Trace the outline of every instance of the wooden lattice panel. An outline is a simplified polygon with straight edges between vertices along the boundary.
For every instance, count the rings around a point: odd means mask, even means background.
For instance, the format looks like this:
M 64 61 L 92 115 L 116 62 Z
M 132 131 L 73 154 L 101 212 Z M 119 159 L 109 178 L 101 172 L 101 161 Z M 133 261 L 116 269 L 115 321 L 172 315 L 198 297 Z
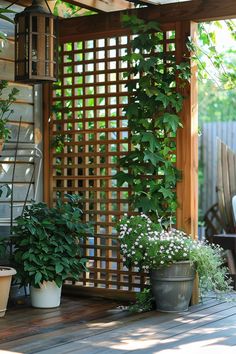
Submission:
M 59 84 L 55 89 L 53 95 L 53 103 L 57 108 L 51 127 L 51 138 L 59 134 L 64 137 L 65 146 L 61 152 L 53 151 L 53 198 L 55 199 L 57 193 L 78 193 L 84 201 L 85 220 L 94 222 L 94 237 L 89 237 L 84 248 L 85 255 L 89 260 L 89 270 L 77 284 L 90 287 L 132 291 L 137 291 L 144 286 L 145 274 L 138 273 L 137 269 L 130 271 L 123 266 L 117 238 L 116 223 L 124 213 L 131 213 L 128 198 L 130 192 L 127 185 L 118 188 L 117 180 L 113 177 L 119 169 L 118 161 L 131 147 L 129 140 L 128 125 L 123 109 L 128 102 L 128 96 L 125 79 L 123 74 L 127 69 L 127 64 L 121 60 L 129 45 L 130 36 L 122 30 L 122 34 L 109 37 L 100 37 L 94 35 L 95 39 L 74 40 L 63 44 L 60 52 L 61 56 L 61 75 Z M 174 25 L 163 32 L 163 40 L 158 50 L 162 53 L 170 52 L 175 56 L 175 30 Z

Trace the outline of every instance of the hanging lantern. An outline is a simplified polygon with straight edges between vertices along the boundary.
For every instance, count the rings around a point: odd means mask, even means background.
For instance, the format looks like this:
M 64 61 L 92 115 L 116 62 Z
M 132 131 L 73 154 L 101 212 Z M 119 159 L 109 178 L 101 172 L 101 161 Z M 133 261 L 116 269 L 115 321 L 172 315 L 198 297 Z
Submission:
M 15 81 L 26 83 L 40 83 L 56 81 L 57 79 L 58 63 L 57 23 L 57 19 L 51 12 L 45 0 L 33 0 L 32 5 L 28 7 L 22 12 L 15 16 Z

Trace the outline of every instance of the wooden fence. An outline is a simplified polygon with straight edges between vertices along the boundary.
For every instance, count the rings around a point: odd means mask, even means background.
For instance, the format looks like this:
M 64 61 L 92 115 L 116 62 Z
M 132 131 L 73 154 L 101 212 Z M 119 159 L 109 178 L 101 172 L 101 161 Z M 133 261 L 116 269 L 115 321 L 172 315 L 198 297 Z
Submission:
M 207 210 L 214 204 L 217 202 L 216 186 L 217 184 L 217 162 L 218 158 L 217 153 L 217 137 L 230 148 L 234 152 L 236 152 L 236 122 L 212 122 L 210 123 L 204 123 L 202 129 L 202 134 L 199 140 L 199 160 L 203 166 L 203 184 L 199 186 L 199 206 L 201 211 L 204 215 Z

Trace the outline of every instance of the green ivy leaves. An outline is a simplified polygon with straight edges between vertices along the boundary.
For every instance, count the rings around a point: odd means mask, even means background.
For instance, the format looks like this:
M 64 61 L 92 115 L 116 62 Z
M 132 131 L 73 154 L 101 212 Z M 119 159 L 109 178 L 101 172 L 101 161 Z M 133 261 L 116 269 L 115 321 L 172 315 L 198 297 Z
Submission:
M 122 59 L 128 63 L 128 70 L 125 74 L 129 96 L 129 103 L 125 108 L 125 113 L 128 120 L 128 126 L 130 130 L 130 137 L 133 149 L 120 159 L 120 170 L 116 175 L 119 187 L 127 183 L 132 189 L 131 201 L 134 208 L 161 216 L 167 216 L 174 214 L 177 206 L 175 188 L 180 175 L 175 166 L 175 138 L 177 129 L 182 127 L 178 113 L 182 110 L 183 98 L 176 90 L 176 77 L 183 79 L 189 78 L 189 67 L 188 63 L 177 64 L 172 52 L 163 52 L 163 42 L 164 34 L 156 22 L 146 22 L 134 16 L 124 15 L 123 20 L 124 26 L 129 27 L 134 36 L 130 44 L 130 50 Z

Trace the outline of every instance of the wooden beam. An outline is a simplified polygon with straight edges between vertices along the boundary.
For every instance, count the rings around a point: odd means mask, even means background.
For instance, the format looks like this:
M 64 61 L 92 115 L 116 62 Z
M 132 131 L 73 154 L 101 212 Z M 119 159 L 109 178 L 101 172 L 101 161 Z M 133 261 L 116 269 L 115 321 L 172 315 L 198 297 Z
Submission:
M 158 4 L 150 6 L 146 9 L 139 9 L 140 13 L 144 12 L 144 13 L 148 14 L 149 19 L 157 19 L 161 23 L 172 22 L 177 20 L 180 21 L 184 21 L 188 20 L 197 22 L 219 20 L 229 18 L 236 18 L 236 4 L 235 0 L 191 0 L 189 1 Z
M 197 240 L 198 228 L 198 120 L 197 75 L 197 66 L 196 62 L 191 62 L 191 56 L 187 49 L 186 45 L 189 35 L 196 42 L 197 30 L 197 24 L 189 21 L 179 23 L 177 33 L 177 62 L 183 62 L 183 60 L 189 60 L 191 67 L 191 75 L 190 82 L 183 88 L 179 87 L 179 90 L 183 95 L 185 97 L 181 114 L 181 120 L 184 128 L 178 129 L 177 138 L 177 168 L 181 170 L 182 174 L 182 179 L 177 185 L 177 198 L 179 205 L 177 211 L 177 229 L 183 230 Z M 195 279 L 191 302 L 193 304 L 197 304 L 199 300 L 199 291 L 198 276 Z
M 157 20 L 161 23 L 169 22 L 178 20 L 179 21 L 189 20 L 199 22 L 230 18 L 236 18 L 236 4 L 235 0 L 194 0 L 190 1 L 166 4 L 159 4 L 151 6 L 146 9 L 139 9 L 139 13 L 146 13 L 147 18 Z M 119 11 L 129 9 L 133 6 L 129 1 L 121 0 L 68 0 L 64 2 L 72 3 L 85 8 L 89 8 L 94 10 L 107 11 Z M 31 0 L 19 0 L 18 4 L 25 6 L 29 6 L 31 4 Z M 67 19 L 68 22 L 71 19 Z M 49 0 L 50 5 L 51 0 Z
M 135 301 L 135 294 L 134 292 L 115 289 L 94 288 L 90 287 L 86 287 L 75 285 L 69 285 L 65 284 L 64 283 L 62 293 L 63 291 L 63 295 L 78 296 L 95 297 L 99 298 L 99 297 L 103 298 L 120 300 L 121 301 Z
M 24 7 L 29 6 L 33 3 L 32 2 L 31 0 L 18 0 L 16 4 L 17 5 L 23 6 Z M 8 1 L 11 3 L 16 2 L 14 1 Z
M 230 18 L 236 18 L 236 4 L 235 0 L 192 0 L 192 1 L 177 3 L 156 6 L 160 8 L 160 12 L 161 22 L 167 19 L 170 21 L 175 20 L 182 21 L 186 20 L 199 22 L 204 21 L 209 21 Z
M 177 212 L 177 228 L 183 230 L 194 238 L 197 238 L 198 204 L 198 117 L 197 94 L 197 67 L 196 62 L 191 63 L 191 75 L 190 82 L 184 86 L 184 88 L 179 87 L 179 90 L 185 98 L 183 104 L 183 108 L 181 112 L 181 121 L 184 127 L 178 130 L 177 139 L 177 167 L 182 173 L 182 179 L 177 185 L 177 198 L 179 205 Z M 186 47 L 186 43 L 189 36 L 196 40 L 197 29 L 197 25 L 188 21 L 179 24 L 180 30 L 176 32 L 178 33 L 177 44 L 178 62 L 182 62 L 188 58 L 189 58 L 189 53 Z
M 236 0 L 193 0 L 191 1 L 161 5 L 155 5 L 140 9 L 127 10 L 129 14 L 135 14 L 148 20 L 155 20 L 161 23 L 175 22 L 176 20 L 181 21 L 196 21 L 194 22 L 208 21 L 221 19 L 236 18 Z M 122 11 L 120 12 L 94 15 L 93 19 L 87 17 L 81 18 L 77 18 L 63 19 L 61 23 L 61 36 L 64 37 L 75 36 L 79 33 L 88 33 L 86 34 L 97 32 L 98 28 L 100 33 L 103 33 L 120 30 L 121 26 L 120 21 L 122 13 L 128 13 Z M 82 4 L 84 0 L 80 0 Z

